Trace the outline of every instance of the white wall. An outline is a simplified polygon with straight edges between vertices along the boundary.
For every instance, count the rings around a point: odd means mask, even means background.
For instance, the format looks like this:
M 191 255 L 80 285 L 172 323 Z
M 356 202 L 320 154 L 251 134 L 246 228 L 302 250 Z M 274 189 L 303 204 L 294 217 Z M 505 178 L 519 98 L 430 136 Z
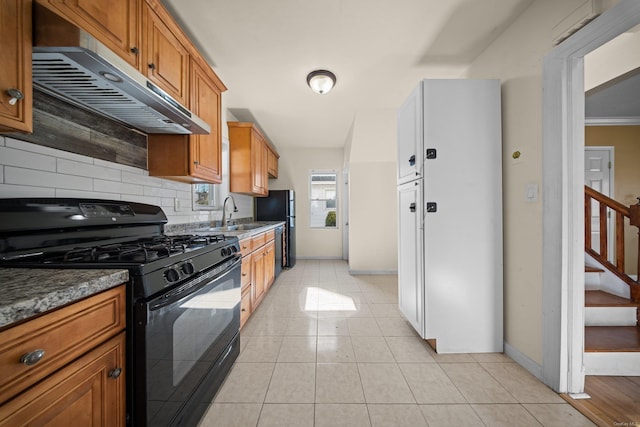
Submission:
M 505 340 L 508 347 L 514 349 L 537 365 L 542 364 L 542 199 L 540 194 L 537 202 L 526 202 L 525 189 L 528 184 L 537 184 L 541 189 L 542 179 L 542 59 L 553 47 L 552 28 L 578 6 L 582 4 L 583 0 L 569 0 L 559 1 L 537 0 L 502 34 L 471 65 L 467 73 L 469 78 L 498 78 L 502 80 L 503 122 L 503 189 L 504 221 L 504 268 Z M 520 159 L 513 159 L 511 154 L 520 150 Z
M 280 156 L 278 179 L 269 179 L 269 190 L 294 189 L 296 199 L 296 246 L 298 258 L 342 258 L 342 209 L 340 201 L 342 200 L 342 190 L 343 148 L 314 149 L 304 148 L 277 148 Z M 309 172 L 313 169 L 336 169 L 339 178 L 337 186 L 338 212 L 337 224 L 339 228 L 331 229 L 310 229 L 309 208 Z
M 397 271 L 397 215 L 396 190 L 397 126 L 395 109 L 381 109 L 357 112 L 351 134 L 351 138 L 347 146 L 351 150 L 347 153 L 349 160 L 349 270 L 354 273 L 385 273 Z
M 591 89 L 620 75 L 640 67 L 640 31 L 640 26 L 634 30 L 622 34 L 589 54 L 585 56 L 585 91 Z

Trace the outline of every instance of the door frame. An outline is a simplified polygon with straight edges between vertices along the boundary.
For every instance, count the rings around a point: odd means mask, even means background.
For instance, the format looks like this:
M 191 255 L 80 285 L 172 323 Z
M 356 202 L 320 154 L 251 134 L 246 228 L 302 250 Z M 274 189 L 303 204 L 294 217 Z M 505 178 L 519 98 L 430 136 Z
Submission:
M 543 253 L 542 316 L 542 380 L 557 392 L 582 393 L 584 389 L 584 367 L 583 363 L 584 343 L 584 184 L 584 56 L 609 41 L 640 23 L 640 3 L 636 0 L 621 0 L 620 2 L 555 48 L 544 57 L 543 68 Z

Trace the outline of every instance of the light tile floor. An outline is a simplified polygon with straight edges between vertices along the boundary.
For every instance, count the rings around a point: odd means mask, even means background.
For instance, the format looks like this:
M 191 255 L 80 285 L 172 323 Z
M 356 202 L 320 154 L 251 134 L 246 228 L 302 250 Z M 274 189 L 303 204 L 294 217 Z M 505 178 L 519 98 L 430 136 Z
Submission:
M 201 427 L 290 426 L 300 427 L 421 426 L 589 426 L 593 424 L 525 370 L 504 354 L 477 354 L 437 355 L 420 339 L 402 317 L 397 307 L 397 276 L 350 276 L 346 262 L 302 260 L 291 270 L 283 271 L 241 332 L 241 353 L 229 375 L 200 424 Z

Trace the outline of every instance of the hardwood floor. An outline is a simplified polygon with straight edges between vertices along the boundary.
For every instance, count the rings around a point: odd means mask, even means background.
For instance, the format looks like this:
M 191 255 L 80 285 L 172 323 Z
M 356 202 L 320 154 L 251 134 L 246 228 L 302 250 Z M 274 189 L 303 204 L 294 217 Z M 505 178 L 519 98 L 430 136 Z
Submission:
M 640 377 L 591 376 L 585 376 L 585 392 L 592 398 L 588 399 L 573 399 L 567 395 L 561 395 L 565 400 L 599 426 L 640 426 Z

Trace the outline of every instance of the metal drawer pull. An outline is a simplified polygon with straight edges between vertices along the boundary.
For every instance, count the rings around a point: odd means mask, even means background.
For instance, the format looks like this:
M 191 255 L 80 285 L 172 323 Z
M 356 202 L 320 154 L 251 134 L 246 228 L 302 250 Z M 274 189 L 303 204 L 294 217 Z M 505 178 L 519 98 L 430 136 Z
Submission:
M 20 362 L 23 364 L 27 366 L 31 366 L 36 364 L 41 360 L 45 353 L 46 352 L 42 349 L 37 349 L 33 351 L 25 354 L 20 358 Z
M 113 379 L 117 379 L 121 374 L 122 370 L 121 368 L 115 368 L 108 373 L 108 377 Z

